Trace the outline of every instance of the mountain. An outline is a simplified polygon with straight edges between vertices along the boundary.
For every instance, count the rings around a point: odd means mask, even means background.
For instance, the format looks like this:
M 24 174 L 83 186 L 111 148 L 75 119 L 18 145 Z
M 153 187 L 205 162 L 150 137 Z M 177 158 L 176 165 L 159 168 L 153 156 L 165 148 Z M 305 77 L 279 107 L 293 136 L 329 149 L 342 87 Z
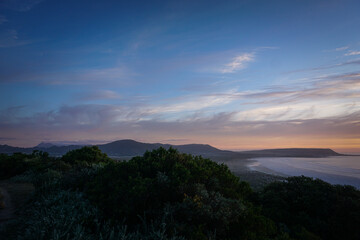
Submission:
M 0 153 L 11 154 L 17 152 L 27 153 L 31 153 L 33 150 L 33 148 L 26 148 L 14 147 L 7 145 L 0 145 Z
M 124 140 L 120 140 L 104 144 L 97 145 L 102 151 L 113 157 L 128 157 L 141 155 L 146 151 L 156 149 L 160 147 L 168 148 L 172 147 L 177 149 L 181 152 L 196 155 L 201 155 L 205 157 L 221 159 L 230 158 L 239 159 L 261 157 L 317 157 L 340 156 L 342 155 L 330 149 L 306 148 L 273 149 L 237 152 L 222 150 L 216 148 L 209 145 L 203 144 L 174 145 L 157 143 L 143 143 L 128 139 Z M 38 150 L 47 152 L 53 156 L 60 156 L 71 150 L 78 149 L 85 145 L 76 145 L 58 146 L 46 143 L 42 143 L 32 148 L 22 148 L 5 145 L 0 145 L 0 153 L 11 154 L 15 152 L 32 153 L 33 150 Z
M 161 146 L 165 147 L 165 145 L 156 143 L 154 144 L 137 142 L 137 141 L 126 139 L 128 140 L 120 140 L 105 144 L 97 146 L 104 152 L 111 156 L 132 156 L 141 155 L 147 150 L 152 150 Z
M 175 145 L 155 143 L 151 144 L 152 143 L 143 143 L 132 140 L 126 139 L 128 140 L 120 140 L 113 142 L 107 144 L 99 145 L 98 146 L 101 150 L 111 156 L 131 156 L 142 155 L 145 151 L 150 150 L 156 149 L 160 147 L 168 148 L 171 147 L 178 149 L 180 152 L 197 155 L 209 156 L 214 155 L 219 155 L 229 151 L 220 150 L 209 145 L 197 144 L 179 145 Z
M 120 140 L 112 142 L 105 144 L 97 145 L 101 150 L 106 153 L 110 156 L 115 156 L 119 157 L 124 156 L 135 156 L 142 155 L 145 151 L 150 150 L 156 149 L 160 147 L 163 147 L 167 149 L 170 147 L 176 148 L 181 152 L 196 155 L 201 155 L 205 157 L 218 156 L 233 152 L 221 150 L 213 147 L 209 145 L 199 144 L 177 145 L 164 144 L 156 143 L 143 143 L 128 139 L 126 140 Z M 50 144 L 44 144 L 42 143 L 32 148 L 25 148 L 13 147 L 6 145 L 0 145 L 0 153 L 11 154 L 15 152 L 32 153 L 33 150 L 45 151 L 46 152 L 53 156 L 60 156 L 71 150 L 78 149 L 85 145 L 76 145 L 58 146 Z
M 46 148 L 42 148 L 34 147 L 33 150 L 37 150 L 47 152 L 51 155 L 54 156 L 61 156 L 68 152 L 69 151 L 73 150 L 78 149 L 84 146 L 85 145 L 74 145 L 58 146 L 54 146 L 56 145 Z
M 23 153 L 30 154 L 35 150 L 47 152 L 51 155 L 54 156 L 60 156 L 71 150 L 77 149 L 83 147 L 82 145 L 78 145 L 58 146 L 54 146 L 56 145 L 45 147 L 39 147 L 39 144 L 35 147 L 28 148 L 14 147 L 6 145 L 0 145 L 0 153 L 9 154 L 11 154 L 19 152 Z
M 49 148 L 53 146 L 57 146 L 51 143 L 42 142 L 35 147 L 37 148 Z
M 251 155 L 255 157 L 320 157 L 339 156 L 343 156 L 343 154 L 340 154 L 336 152 L 331 149 L 308 148 L 287 148 L 285 149 L 268 149 L 264 150 L 246 151 L 240 152 L 243 154 L 247 155 Z

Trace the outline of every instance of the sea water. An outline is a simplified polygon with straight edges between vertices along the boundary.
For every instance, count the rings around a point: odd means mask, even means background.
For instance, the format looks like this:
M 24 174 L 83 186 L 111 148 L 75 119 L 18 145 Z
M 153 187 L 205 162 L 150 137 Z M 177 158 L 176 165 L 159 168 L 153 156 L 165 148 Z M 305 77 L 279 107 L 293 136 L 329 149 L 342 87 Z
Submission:
M 335 157 L 317 158 L 305 158 L 283 157 L 253 158 L 254 162 L 250 163 L 248 167 L 253 170 L 286 176 L 298 176 L 302 175 L 315 178 L 319 178 L 332 184 L 345 184 L 354 186 L 360 190 L 360 156 L 333 156 Z

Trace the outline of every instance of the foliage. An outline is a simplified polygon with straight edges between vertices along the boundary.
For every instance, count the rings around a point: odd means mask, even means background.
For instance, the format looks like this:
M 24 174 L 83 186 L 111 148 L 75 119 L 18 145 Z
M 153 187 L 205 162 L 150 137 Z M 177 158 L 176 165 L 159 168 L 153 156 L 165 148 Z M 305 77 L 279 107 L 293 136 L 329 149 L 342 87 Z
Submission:
M 0 224 L 0 235 L 10 239 L 124 239 L 132 240 L 139 239 L 260 239 L 288 240 L 293 239 L 360 239 L 360 192 L 351 186 L 334 186 L 320 180 L 303 177 L 292 177 L 280 182 L 272 183 L 259 192 L 252 192 L 248 184 L 232 174 L 226 165 L 217 163 L 205 158 L 183 154 L 172 148 L 168 149 L 160 148 L 125 162 L 117 162 L 110 159 L 96 147 L 86 147 L 66 153 L 62 158 L 50 157 L 47 153 L 35 151 L 31 154 L 0 155 L 0 176 L 16 182 L 31 182 L 37 188 L 30 202 L 18 211 L 19 218 L 6 224 Z
M 331 185 L 319 179 L 314 179 L 302 176 L 302 177 L 289 177 L 286 182 L 278 182 L 268 185 L 260 194 L 259 201 L 263 208 L 263 213 L 276 222 L 283 224 L 283 228 L 288 229 L 292 236 L 297 239 L 326 239 L 360 239 L 360 192 L 353 187 L 349 186 Z
M 71 165 L 75 165 L 88 166 L 92 164 L 107 163 L 111 162 L 112 160 L 96 146 L 87 146 L 80 148 L 81 149 L 72 150 L 63 155 L 61 159 L 62 161 Z
M 247 198 L 251 192 L 250 186 L 232 174 L 226 165 L 216 163 L 211 160 L 180 153 L 176 150 L 171 148 L 168 150 L 161 148 L 146 153 L 141 157 L 136 157 L 126 162 L 112 163 L 99 170 L 98 174 L 86 186 L 85 191 L 89 199 L 101 209 L 107 217 L 118 220 L 125 219 L 127 223 L 136 227 L 140 221 L 139 216 L 144 216 L 151 221 L 155 221 L 165 212 L 169 212 L 173 220 L 167 224 L 172 227 L 168 231 L 177 232 L 193 239 L 206 239 L 212 236 L 237 239 L 240 235 L 247 236 L 247 219 L 258 217 L 256 212 L 251 210 L 252 206 L 247 202 Z M 269 221 L 265 221 L 258 224 L 259 229 L 254 229 L 253 236 L 248 235 L 248 239 L 258 239 L 276 233 L 276 228 L 267 228 Z
M 57 192 L 50 192 L 33 202 L 30 207 L 23 214 L 23 218 L 16 223 L 17 230 L 11 233 L 7 232 L 7 239 L 30 240 L 63 239 L 90 239 L 122 239 L 126 240 L 139 239 L 168 239 L 165 233 L 158 227 L 150 225 L 143 228 L 149 229 L 145 232 L 138 231 L 131 233 L 127 231 L 127 226 L 123 225 L 118 225 L 114 226 L 108 222 L 104 221 L 96 208 L 95 208 L 84 198 L 82 193 L 61 190 Z M 171 239 L 180 239 L 178 236 Z
M 4 208 L 5 208 L 4 196 L 2 194 L 0 190 L 0 210 Z
M 168 239 L 177 240 L 184 239 L 175 234 L 169 238 L 166 232 L 166 224 L 160 221 L 152 222 L 143 221 L 140 228 L 135 231 L 129 232 L 128 227 L 120 222 L 109 221 L 105 219 L 98 209 L 94 206 L 85 198 L 83 193 L 66 189 L 67 184 L 63 184 L 59 182 L 58 174 L 54 171 L 50 171 L 42 176 L 38 175 L 32 175 L 32 181 L 39 182 L 45 179 L 44 184 L 39 184 L 31 202 L 21 213 L 21 217 L 14 221 L 0 227 L 0 236 L 6 236 L 6 239 L 30 240 L 33 239 L 86 239 L 91 240 L 104 239 L 113 240 L 111 239 L 133 240 Z M 91 175 L 98 169 L 95 168 L 84 170 L 82 176 Z
M 19 175 L 23 174 L 28 175 L 31 173 L 35 174 L 45 172 L 51 169 L 58 171 L 67 171 L 73 167 L 61 161 L 59 158 L 49 157 L 48 153 L 40 151 L 35 150 L 32 154 L 16 153 L 12 155 L 0 154 L 0 179 L 5 179 Z
M 0 179 L 5 179 L 22 173 L 26 171 L 28 163 L 27 165 L 26 161 L 27 155 L 25 154 L 20 153 L 16 153 L 11 156 L 9 156 L 5 154 L 0 154 Z
M 12 155 L 0 154 L 0 179 L 5 179 L 20 175 L 24 175 L 21 177 L 30 177 L 35 174 L 43 174 L 51 170 L 61 173 L 67 172 L 77 168 L 91 167 L 93 165 L 106 164 L 113 161 L 105 154 L 100 151 L 95 145 L 91 147 L 86 147 L 68 152 L 61 158 L 50 157 L 48 153 L 36 150 L 34 150 L 32 154 L 16 153 Z M 18 182 L 21 178 L 17 178 Z

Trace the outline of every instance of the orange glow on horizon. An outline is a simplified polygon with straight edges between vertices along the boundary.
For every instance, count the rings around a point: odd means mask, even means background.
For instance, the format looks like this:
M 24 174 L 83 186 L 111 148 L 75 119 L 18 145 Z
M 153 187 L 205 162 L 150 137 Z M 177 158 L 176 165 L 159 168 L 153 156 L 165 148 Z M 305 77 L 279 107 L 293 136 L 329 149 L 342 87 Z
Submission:
M 186 133 L 182 135 L 178 134 L 175 138 L 171 138 L 167 135 L 160 133 L 156 135 L 155 134 L 143 133 L 141 138 L 133 135 L 124 135 L 120 137 L 114 134 L 114 136 L 109 136 L 105 139 L 101 140 L 95 138 L 90 134 L 80 134 L 76 136 L 81 138 L 74 138 L 74 136 L 64 134 L 63 136 L 59 135 L 56 141 L 73 141 L 76 139 L 80 144 L 92 140 L 91 144 L 102 144 L 123 139 L 132 139 L 136 141 L 147 143 L 159 143 L 176 145 L 191 144 L 208 144 L 214 147 L 225 150 L 237 150 L 241 151 L 246 150 L 275 149 L 273 148 L 329 148 L 340 153 L 360 153 L 360 138 L 342 137 L 314 136 L 310 136 L 306 135 L 302 136 L 284 136 L 280 137 L 264 136 L 219 136 L 207 135 L 188 136 Z M 0 144 L 6 144 L 19 147 L 33 147 L 44 140 L 22 139 L 19 138 L 13 141 L 4 142 Z
M 209 144 L 220 149 L 229 150 L 255 150 L 264 149 L 287 148 L 329 148 L 340 153 L 360 153 L 360 139 L 342 138 L 334 139 L 336 138 L 304 137 L 238 137 L 240 138 L 230 139 L 226 138 L 218 139 L 207 139 L 207 144 Z

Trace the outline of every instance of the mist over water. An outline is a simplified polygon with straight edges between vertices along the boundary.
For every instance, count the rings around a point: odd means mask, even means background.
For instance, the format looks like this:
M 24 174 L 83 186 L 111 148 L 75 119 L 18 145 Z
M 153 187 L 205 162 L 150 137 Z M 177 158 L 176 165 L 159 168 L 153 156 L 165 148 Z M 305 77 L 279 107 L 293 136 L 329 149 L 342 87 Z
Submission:
M 253 170 L 269 173 L 290 176 L 297 176 L 302 175 L 321 179 L 332 184 L 346 184 L 354 186 L 360 189 L 360 156 L 335 156 L 337 157 L 317 158 L 289 158 L 285 157 L 277 158 L 253 158 L 254 162 L 250 163 L 248 167 Z

